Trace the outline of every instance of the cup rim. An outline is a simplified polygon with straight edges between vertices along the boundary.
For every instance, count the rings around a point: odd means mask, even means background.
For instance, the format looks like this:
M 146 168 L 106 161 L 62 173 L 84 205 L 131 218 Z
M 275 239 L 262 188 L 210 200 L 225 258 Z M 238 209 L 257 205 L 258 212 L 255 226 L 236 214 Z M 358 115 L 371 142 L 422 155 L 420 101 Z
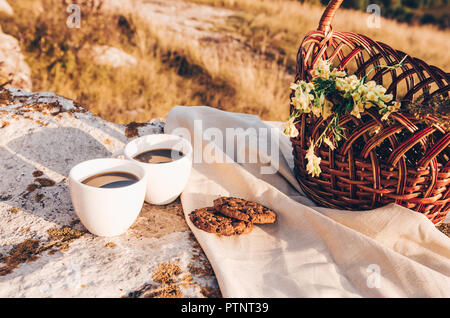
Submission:
M 158 134 L 150 134 L 139 137 L 134 139 L 127 143 L 125 147 L 124 148 L 124 155 L 131 161 L 140 165 L 161 166 L 165 166 L 172 165 L 176 164 L 184 159 L 188 158 L 192 155 L 193 149 L 191 144 L 187 139 L 177 135 L 173 134 L 170 134 L 160 133 Z M 159 136 L 163 136 L 168 137 L 173 140 L 174 139 L 180 140 L 181 142 L 185 143 L 188 147 L 188 152 L 184 154 L 184 156 L 176 160 L 168 162 L 156 163 L 141 162 L 128 155 L 127 152 L 128 147 L 133 143 L 136 143 L 138 139 L 139 140 L 145 138 L 157 137 Z
M 133 162 L 126 160 L 115 158 L 110 158 L 104 157 L 106 158 L 99 158 L 83 161 L 79 163 L 72 167 L 69 173 L 69 179 L 79 186 L 86 189 L 93 189 L 104 192 L 109 191 L 119 191 L 129 187 L 138 186 L 142 182 L 146 182 L 147 172 L 144 168 Z M 84 184 L 74 177 L 73 174 L 74 169 L 78 167 L 79 165 L 94 161 L 113 161 L 120 162 L 126 164 L 130 164 L 136 167 L 141 171 L 142 177 L 136 182 L 122 187 L 114 188 L 102 188 L 89 186 Z M 107 170 L 103 168 L 103 170 L 100 170 L 96 173 L 102 173 L 100 172 Z M 131 171 L 125 171 L 129 173 Z

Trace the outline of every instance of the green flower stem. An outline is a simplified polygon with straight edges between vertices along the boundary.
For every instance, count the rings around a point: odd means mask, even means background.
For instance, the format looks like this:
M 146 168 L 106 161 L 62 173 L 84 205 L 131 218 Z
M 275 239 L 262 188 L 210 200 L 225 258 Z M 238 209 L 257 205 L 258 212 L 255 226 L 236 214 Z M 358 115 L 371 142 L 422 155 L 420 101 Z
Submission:
M 392 66 L 384 65 L 379 65 L 375 66 L 367 72 L 367 73 L 362 79 L 366 80 L 369 74 L 373 71 L 378 68 L 395 69 L 396 69 L 403 66 L 404 64 L 404 62 L 408 55 L 405 55 L 400 62 Z
M 336 121 L 338 116 L 339 115 L 335 115 L 332 119 L 328 124 L 324 131 L 322 133 L 314 144 L 315 145 L 320 146 L 321 142 L 321 141 L 325 135 L 332 123 Z M 319 143 L 320 141 L 320 145 Z

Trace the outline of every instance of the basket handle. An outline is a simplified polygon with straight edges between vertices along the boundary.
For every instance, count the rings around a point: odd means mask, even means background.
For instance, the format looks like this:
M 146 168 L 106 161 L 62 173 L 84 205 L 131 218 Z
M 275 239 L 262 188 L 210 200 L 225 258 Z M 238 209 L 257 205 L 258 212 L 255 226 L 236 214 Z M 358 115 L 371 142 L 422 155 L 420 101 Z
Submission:
M 343 1 L 344 0 L 330 0 L 320 20 L 318 30 L 326 33 L 330 30 L 331 24 L 332 21 L 338 9 Z

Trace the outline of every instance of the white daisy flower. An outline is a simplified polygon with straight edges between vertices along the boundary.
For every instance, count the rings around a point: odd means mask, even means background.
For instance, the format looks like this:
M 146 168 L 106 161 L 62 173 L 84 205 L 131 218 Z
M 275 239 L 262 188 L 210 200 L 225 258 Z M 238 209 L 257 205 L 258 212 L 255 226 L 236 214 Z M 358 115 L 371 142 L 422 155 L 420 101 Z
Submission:
M 315 65 L 311 73 L 313 77 L 319 77 L 323 79 L 328 79 L 330 75 L 330 68 L 331 64 L 326 60 L 322 60 L 324 59 L 320 58 Z
M 294 122 L 296 118 L 296 116 L 292 116 L 284 125 L 284 134 L 288 135 L 289 137 L 294 138 L 298 136 L 299 134 L 299 132 L 296 127 Z
M 315 155 L 314 151 L 315 147 L 314 142 L 311 141 L 311 145 L 306 154 L 305 157 L 308 161 L 307 165 L 306 166 L 307 172 L 313 176 L 313 177 L 317 177 L 321 175 L 321 170 L 320 166 L 321 158 Z
M 327 144 L 331 150 L 335 150 L 335 146 L 331 140 L 330 141 L 329 137 L 325 137 L 323 140 L 325 144 Z

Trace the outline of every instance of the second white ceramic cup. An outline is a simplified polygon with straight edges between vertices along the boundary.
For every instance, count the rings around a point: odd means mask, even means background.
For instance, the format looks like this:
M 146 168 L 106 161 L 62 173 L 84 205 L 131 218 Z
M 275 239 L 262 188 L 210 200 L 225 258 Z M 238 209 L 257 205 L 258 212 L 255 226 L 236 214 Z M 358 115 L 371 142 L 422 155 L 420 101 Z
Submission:
M 184 189 L 186 185 L 190 175 L 192 164 L 192 155 L 193 151 L 190 142 L 180 136 L 167 134 L 153 134 L 137 138 L 128 143 L 123 150 L 120 150 L 113 154 L 114 158 L 122 155 L 127 159 L 132 161 L 138 164 L 146 170 L 147 176 L 147 190 L 145 198 L 146 202 L 157 205 L 164 205 L 173 202 L 181 193 Z M 137 155 L 147 151 L 157 149 L 170 149 L 182 152 L 184 156 L 171 162 L 159 163 L 145 163 L 132 159 Z

